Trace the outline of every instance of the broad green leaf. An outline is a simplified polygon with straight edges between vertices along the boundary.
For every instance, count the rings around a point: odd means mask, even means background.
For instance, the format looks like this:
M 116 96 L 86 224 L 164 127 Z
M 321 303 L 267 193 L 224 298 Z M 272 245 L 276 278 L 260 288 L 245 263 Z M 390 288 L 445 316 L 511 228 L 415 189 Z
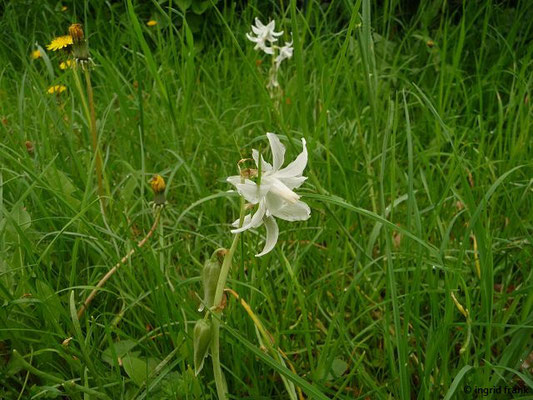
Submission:
M 183 11 L 187 11 L 187 9 L 191 6 L 192 2 L 192 0 L 176 0 L 176 3 L 181 10 Z
M 135 357 L 130 355 L 127 355 L 122 358 L 123 367 L 127 374 L 137 386 L 142 386 L 147 379 L 150 374 L 155 368 L 158 362 L 154 359 L 143 359 Z
M 346 362 L 341 359 L 337 358 L 336 357 L 333 361 L 331 366 L 331 370 L 328 376 L 327 380 L 334 380 L 340 377 L 345 373 L 348 368 L 348 364 Z
M 106 349 L 102 354 L 102 360 L 112 365 L 114 364 L 113 359 L 113 353 L 115 353 L 116 357 L 121 358 L 123 357 L 138 344 L 131 340 L 124 340 L 115 343 L 111 346 Z
M 194 1 L 192 5 L 192 11 L 195 13 L 199 15 L 203 14 L 211 5 L 211 1 L 209 0 L 207 0 L 202 1 Z

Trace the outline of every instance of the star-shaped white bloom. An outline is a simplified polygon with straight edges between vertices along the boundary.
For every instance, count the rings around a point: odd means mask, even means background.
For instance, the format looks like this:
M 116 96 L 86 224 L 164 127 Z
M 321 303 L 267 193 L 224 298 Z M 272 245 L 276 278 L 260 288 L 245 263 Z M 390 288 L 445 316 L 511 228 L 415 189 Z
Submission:
M 254 48 L 256 50 L 260 49 L 269 55 L 275 53 L 272 47 L 267 46 L 267 41 L 271 44 L 277 41 L 277 37 L 281 36 L 283 33 L 283 31 L 279 32 L 275 32 L 275 21 L 270 21 L 266 26 L 257 18 L 255 18 L 255 26 L 253 25 L 251 26 L 253 33 L 247 33 L 246 36 L 248 39 L 256 44 Z M 253 36 L 254 33 L 257 36 Z
M 293 43 L 292 41 L 288 43 L 283 44 L 285 45 L 281 47 L 280 46 L 278 57 L 277 55 L 275 59 L 276 67 L 278 68 L 283 60 L 291 58 L 293 54 L 293 49 L 292 45 Z
M 262 251 L 256 257 L 262 256 L 273 250 L 278 238 L 279 230 L 274 217 L 289 221 L 300 221 L 307 220 L 310 216 L 310 209 L 293 190 L 301 186 L 307 178 L 302 175 L 307 163 L 308 157 L 305 139 L 302 139 L 303 149 L 296 159 L 284 168 L 280 169 L 284 161 L 285 148 L 277 136 L 273 133 L 267 133 L 273 157 L 273 164 L 267 163 L 261 156 L 261 183 L 259 184 L 249 179 L 242 180 L 240 176 L 232 176 L 227 179 L 248 202 L 259 205 L 254 215 L 246 215 L 242 227 L 231 231 L 233 233 L 239 233 L 249 229 L 256 228 L 264 224 L 266 228 L 266 242 Z M 254 148 L 252 155 L 257 167 L 259 168 L 259 153 Z M 238 226 L 239 220 L 233 222 L 233 226 Z

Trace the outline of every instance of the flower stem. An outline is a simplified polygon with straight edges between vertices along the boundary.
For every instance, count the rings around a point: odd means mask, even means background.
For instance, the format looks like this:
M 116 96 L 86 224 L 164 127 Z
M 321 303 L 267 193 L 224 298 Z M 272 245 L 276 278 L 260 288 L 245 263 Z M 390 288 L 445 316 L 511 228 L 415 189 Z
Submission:
M 220 345 L 219 341 L 220 333 L 220 319 L 215 317 L 216 318 L 212 318 L 212 328 L 211 355 L 213 363 L 213 371 L 219 400 L 226 400 L 226 388 L 222 372 L 220 360 Z M 232 263 L 232 259 L 238 244 L 240 233 L 236 233 L 229 251 L 225 257 L 221 269 L 214 297 L 214 305 L 213 312 L 219 315 L 223 312 L 219 304 L 221 303 L 228 274 Z M 242 225 L 244 220 L 245 206 L 244 198 L 241 197 L 239 229 Z
M 82 87 L 78 72 L 78 68 L 73 68 L 73 73 L 75 84 L 78 90 L 87 121 L 89 125 L 89 129 L 92 139 L 92 145 L 95 156 L 95 166 L 97 178 L 98 192 L 101 207 L 103 214 L 105 211 L 103 197 L 104 194 L 102 172 L 102 161 L 98 146 L 98 141 L 96 129 L 96 121 L 93 92 L 88 66 L 83 66 L 87 87 L 87 96 L 89 100 L 89 105 L 87 102 L 84 91 Z
M 94 97 L 89 68 L 87 65 L 83 67 L 86 82 L 90 116 L 90 129 L 93 149 L 95 156 L 95 165 L 98 189 L 98 195 L 99 195 L 103 210 L 105 211 L 105 204 L 103 200 L 104 193 L 103 180 L 103 165 L 100 151 L 98 143 L 98 138 L 96 126 L 96 117 L 94 103 Z

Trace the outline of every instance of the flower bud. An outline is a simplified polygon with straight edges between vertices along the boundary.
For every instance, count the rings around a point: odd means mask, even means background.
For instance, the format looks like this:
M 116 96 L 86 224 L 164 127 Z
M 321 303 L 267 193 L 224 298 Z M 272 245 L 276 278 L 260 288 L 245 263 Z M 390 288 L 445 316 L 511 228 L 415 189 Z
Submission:
M 159 175 L 154 175 L 150 181 L 150 183 L 151 187 L 154 192 L 154 201 L 156 205 L 164 205 L 166 201 L 164 192 L 166 188 L 166 184 L 163 178 Z
M 194 358 L 195 375 L 197 376 L 203 368 L 205 357 L 207 356 L 212 336 L 212 327 L 211 322 L 204 319 L 199 319 L 194 327 L 193 336 Z
M 69 33 L 73 40 L 73 43 L 78 43 L 84 39 L 84 34 L 83 29 L 81 24 L 75 23 L 70 26 L 68 30 L 69 30 Z
M 203 311 L 204 307 L 208 307 L 209 308 L 213 306 L 216 289 L 220 273 L 221 267 L 218 261 L 214 260 L 207 260 L 204 265 L 202 273 L 202 279 L 204 290 L 204 295 L 203 304 L 200 306 L 199 311 Z
M 28 140 L 26 141 L 25 142 L 25 146 L 29 155 L 32 156 L 34 155 L 34 146 L 32 142 Z
M 81 24 L 72 24 L 69 28 L 69 34 L 72 39 L 73 44 L 72 49 L 72 54 L 75 60 L 82 63 L 89 61 L 89 51 L 87 43 L 84 38 L 84 34 L 83 29 Z

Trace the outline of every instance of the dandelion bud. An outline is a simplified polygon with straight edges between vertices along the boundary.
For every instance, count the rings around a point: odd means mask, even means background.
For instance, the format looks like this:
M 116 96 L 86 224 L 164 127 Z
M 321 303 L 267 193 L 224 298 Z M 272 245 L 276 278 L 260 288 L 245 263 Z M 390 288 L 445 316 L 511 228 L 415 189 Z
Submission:
M 154 201 L 156 205 L 164 205 L 166 201 L 164 192 L 166 188 L 166 185 L 164 179 L 159 175 L 154 175 L 150 182 L 151 187 L 154 192 Z
M 212 327 L 211 322 L 200 318 L 197 322 L 194 328 L 193 334 L 194 354 L 194 359 L 195 375 L 198 375 L 202 369 L 204 364 L 204 360 L 207 355 L 211 341 L 212 335 Z
M 216 289 L 220 273 L 221 267 L 218 261 L 214 260 L 207 260 L 204 265 L 202 273 L 202 279 L 204 290 L 204 296 L 203 303 L 198 310 L 202 312 L 205 306 L 209 308 L 213 306 Z
M 69 28 L 69 35 L 72 39 L 72 54 L 75 60 L 82 63 L 89 61 L 89 51 L 87 43 L 84 38 L 84 34 L 83 29 L 81 24 L 72 24 Z
M 28 153 L 31 156 L 33 156 L 34 152 L 34 147 L 32 142 L 28 140 L 24 142 Z
M 81 24 L 75 23 L 70 26 L 68 30 L 71 37 L 72 37 L 73 41 L 74 44 L 78 43 L 84 39 L 84 34 L 83 29 Z

